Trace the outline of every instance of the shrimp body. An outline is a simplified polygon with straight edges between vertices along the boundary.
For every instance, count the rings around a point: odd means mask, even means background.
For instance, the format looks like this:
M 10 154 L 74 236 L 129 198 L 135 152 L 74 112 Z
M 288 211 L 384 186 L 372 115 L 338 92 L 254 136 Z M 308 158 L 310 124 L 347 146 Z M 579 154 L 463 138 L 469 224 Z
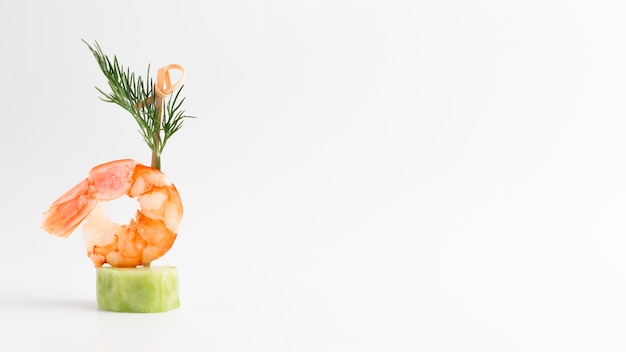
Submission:
M 57 236 L 66 238 L 82 223 L 85 242 L 88 256 L 97 268 L 106 263 L 114 267 L 134 267 L 140 265 L 146 266 L 167 252 L 171 247 L 178 233 L 183 211 L 182 203 L 175 187 L 161 171 L 138 163 L 130 159 L 122 159 L 95 166 L 89 173 L 87 178 L 79 183 L 51 204 L 49 208 L 44 214 L 44 219 L 41 226 L 45 231 Z M 137 199 L 140 208 L 129 224 L 119 225 L 109 219 L 100 203 L 120 198 L 125 195 Z

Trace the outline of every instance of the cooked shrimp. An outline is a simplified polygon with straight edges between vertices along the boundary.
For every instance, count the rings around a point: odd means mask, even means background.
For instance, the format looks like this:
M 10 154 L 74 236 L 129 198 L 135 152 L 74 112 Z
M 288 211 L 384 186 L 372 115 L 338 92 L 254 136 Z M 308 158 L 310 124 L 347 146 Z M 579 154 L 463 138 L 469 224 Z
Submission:
M 134 267 L 139 265 L 148 266 L 154 260 L 160 257 L 170 249 L 177 235 L 182 216 L 182 204 L 176 188 L 161 171 L 140 164 L 133 160 L 125 159 L 110 162 L 94 167 L 89 173 L 87 178 L 79 183 L 51 204 L 45 213 L 41 228 L 56 236 L 66 238 L 85 220 L 83 231 L 88 256 L 97 268 L 106 263 L 115 267 Z M 141 207 L 128 225 L 119 225 L 111 221 L 99 203 L 119 198 L 124 195 L 137 199 Z

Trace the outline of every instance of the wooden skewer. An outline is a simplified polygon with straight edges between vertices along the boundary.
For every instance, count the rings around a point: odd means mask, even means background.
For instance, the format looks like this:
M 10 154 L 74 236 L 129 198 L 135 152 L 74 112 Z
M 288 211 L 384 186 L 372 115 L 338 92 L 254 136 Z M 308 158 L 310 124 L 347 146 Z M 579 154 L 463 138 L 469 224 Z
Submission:
M 160 146 L 161 142 L 160 130 L 162 125 L 162 121 L 163 111 L 162 113 L 164 99 L 177 89 L 181 87 L 184 81 L 185 75 L 183 67 L 177 64 L 171 64 L 158 69 L 157 76 L 154 89 L 155 95 L 137 104 L 136 108 L 139 109 L 143 108 L 147 104 L 155 104 L 157 111 L 159 129 L 155 131 L 153 136 L 156 144 L 157 150 Z M 179 70 L 182 74 L 180 79 L 173 85 L 171 82 L 170 70 Z M 154 151 L 152 154 L 151 166 L 154 168 L 160 169 L 159 157 Z

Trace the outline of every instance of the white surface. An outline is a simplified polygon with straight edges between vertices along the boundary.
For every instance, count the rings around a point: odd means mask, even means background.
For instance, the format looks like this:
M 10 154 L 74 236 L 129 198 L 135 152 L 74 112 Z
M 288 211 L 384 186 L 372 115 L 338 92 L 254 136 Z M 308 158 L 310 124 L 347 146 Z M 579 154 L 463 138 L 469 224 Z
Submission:
M 2 133 L 0 140 L 2 239 L 0 250 L 0 347 L 12 351 L 575 351 L 620 351 L 626 349 L 626 259 L 626 212 L 625 5 L 620 1 L 276 1 L 190 1 L 168 2 L 4 1 L 0 6 Z M 132 119 L 118 107 L 100 102 L 94 86 L 105 87 L 103 78 L 82 40 L 95 41 L 139 73 L 175 62 L 186 67 L 186 111 L 194 116 L 167 146 L 162 167 L 179 188 L 185 205 L 185 218 L 178 240 L 160 263 L 176 265 L 180 272 L 182 308 L 164 315 L 134 315 L 99 312 L 95 306 L 94 271 L 84 252 L 80 232 L 64 240 L 46 234 L 37 227 L 47 206 L 100 162 L 129 157 L 148 163 L 149 156 Z

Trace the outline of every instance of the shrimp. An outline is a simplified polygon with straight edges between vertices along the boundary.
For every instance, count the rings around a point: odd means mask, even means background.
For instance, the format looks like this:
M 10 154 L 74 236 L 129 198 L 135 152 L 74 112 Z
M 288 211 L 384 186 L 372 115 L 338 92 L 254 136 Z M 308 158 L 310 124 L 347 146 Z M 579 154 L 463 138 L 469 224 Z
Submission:
M 66 238 L 84 221 L 82 229 L 88 256 L 96 267 L 100 267 L 107 263 L 114 267 L 124 267 L 149 266 L 151 262 L 165 254 L 171 247 L 178 233 L 183 211 L 182 203 L 176 188 L 160 170 L 145 166 L 130 159 L 123 159 L 102 164 L 92 168 L 87 177 L 51 204 L 45 214 L 40 228 L 51 234 Z M 128 225 L 119 225 L 109 219 L 100 203 L 122 197 L 124 195 L 137 199 L 140 207 Z

